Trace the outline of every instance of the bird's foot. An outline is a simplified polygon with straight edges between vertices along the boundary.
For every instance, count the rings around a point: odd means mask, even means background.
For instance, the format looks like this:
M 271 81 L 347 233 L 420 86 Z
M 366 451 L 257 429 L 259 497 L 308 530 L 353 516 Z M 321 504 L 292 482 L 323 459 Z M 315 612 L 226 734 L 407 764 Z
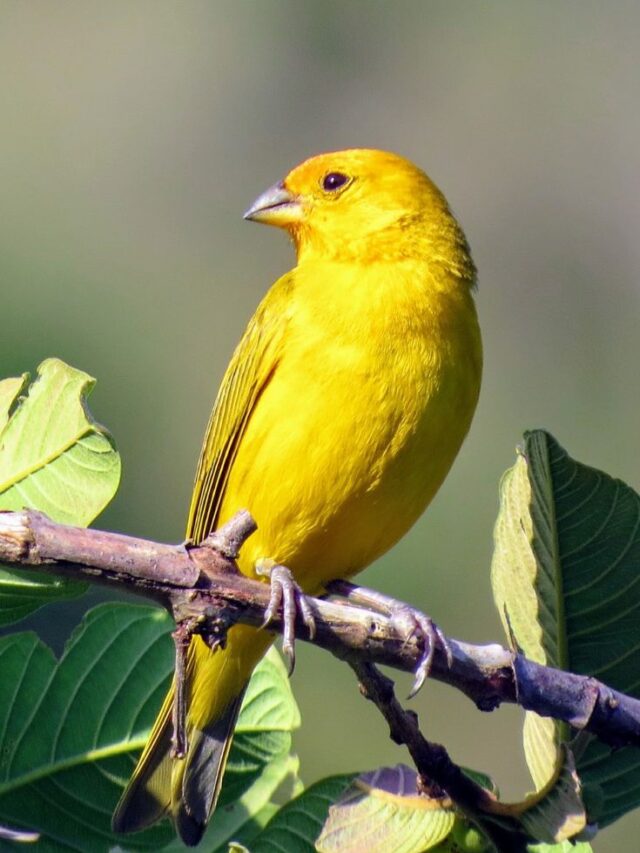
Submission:
M 397 602 L 398 607 L 389 614 L 392 619 L 397 619 L 401 626 L 406 630 L 407 636 L 406 643 L 415 638 L 422 644 L 423 652 L 414 674 L 414 681 L 408 695 L 409 699 L 416 695 L 423 685 L 431 670 L 435 650 L 438 645 L 442 648 L 446 658 L 448 667 L 452 666 L 452 652 L 444 634 L 434 621 L 427 615 L 405 603 Z
M 369 607 L 393 620 L 406 637 L 405 642 L 407 643 L 415 639 L 421 644 L 422 654 L 414 675 L 414 682 L 408 697 L 412 698 L 422 687 L 431 670 L 435 651 L 437 646 L 441 648 L 449 667 L 452 665 L 452 652 L 445 635 L 430 617 L 406 603 L 373 590 L 340 580 L 331 582 L 326 588 L 329 593 L 335 594 L 356 605 Z
M 271 592 L 269 603 L 265 611 L 262 628 L 268 626 L 277 616 L 280 608 L 282 612 L 283 632 L 282 650 L 287 662 L 288 675 L 292 675 L 295 665 L 295 623 L 298 612 L 308 629 L 310 638 L 315 636 L 315 621 L 311 607 L 300 587 L 295 581 L 289 569 L 268 559 L 264 559 L 256 562 L 256 574 L 270 578 Z

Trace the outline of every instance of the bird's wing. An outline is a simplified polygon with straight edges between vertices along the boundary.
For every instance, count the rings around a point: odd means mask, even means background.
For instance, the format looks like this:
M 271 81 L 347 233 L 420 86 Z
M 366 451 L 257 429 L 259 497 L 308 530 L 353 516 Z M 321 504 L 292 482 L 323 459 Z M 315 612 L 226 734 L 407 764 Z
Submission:
M 242 438 L 258 400 L 275 373 L 281 353 L 287 324 L 291 293 L 294 286 L 293 274 L 289 273 L 278 280 L 268 293 L 254 315 L 236 349 L 222 381 L 207 428 L 196 474 L 187 526 L 187 537 L 198 544 L 215 528 L 230 471 Z

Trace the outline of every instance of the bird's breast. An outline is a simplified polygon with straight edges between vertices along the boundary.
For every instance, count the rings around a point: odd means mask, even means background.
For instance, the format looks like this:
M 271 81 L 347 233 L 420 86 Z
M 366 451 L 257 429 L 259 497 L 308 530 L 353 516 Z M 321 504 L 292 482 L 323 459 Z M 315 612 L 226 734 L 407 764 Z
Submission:
M 280 361 L 253 414 L 233 467 L 221 515 L 229 515 L 239 507 L 248 507 L 258 522 L 258 531 L 245 547 L 244 571 L 251 572 L 254 560 L 267 556 L 290 566 L 303 586 L 312 590 L 331 578 L 353 574 L 389 548 L 414 523 L 441 484 L 466 433 L 477 398 L 478 369 L 464 357 L 466 334 L 461 317 L 452 325 L 418 303 L 411 306 L 402 300 L 371 310 L 371 301 L 352 291 L 349 299 L 334 298 L 331 303 L 305 302 L 293 318 Z

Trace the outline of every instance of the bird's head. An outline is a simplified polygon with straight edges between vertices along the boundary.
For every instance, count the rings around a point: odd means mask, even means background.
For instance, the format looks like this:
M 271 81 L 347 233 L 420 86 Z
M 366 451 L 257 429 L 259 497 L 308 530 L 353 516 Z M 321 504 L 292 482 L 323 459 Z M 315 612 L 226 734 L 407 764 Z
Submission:
M 261 194 L 245 214 L 246 219 L 278 226 L 288 231 L 293 239 L 301 261 L 307 255 L 366 261 L 439 254 L 468 254 L 466 242 L 442 194 L 422 170 L 398 154 L 368 149 L 351 149 L 312 157 L 293 169 L 284 179 Z

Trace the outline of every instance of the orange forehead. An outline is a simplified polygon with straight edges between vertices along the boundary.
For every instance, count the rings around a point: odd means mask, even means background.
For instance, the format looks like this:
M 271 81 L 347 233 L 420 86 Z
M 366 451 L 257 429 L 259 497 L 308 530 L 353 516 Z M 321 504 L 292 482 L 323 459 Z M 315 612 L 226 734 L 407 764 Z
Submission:
M 284 180 L 284 185 L 293 191 L 301 192 L 315 186 L 328 174 L 334 172 L 344 173 L 353 178 L 358 177 L 372 176 L 378 173 L 393 171 L 397 173 L 410 172 L 416 175 L 421 174 L 420 170 L 404 158 L 394 153 L 370 149 L 347 149 L 345 150 L 325 153 L 311 157 L 292 169 Z

